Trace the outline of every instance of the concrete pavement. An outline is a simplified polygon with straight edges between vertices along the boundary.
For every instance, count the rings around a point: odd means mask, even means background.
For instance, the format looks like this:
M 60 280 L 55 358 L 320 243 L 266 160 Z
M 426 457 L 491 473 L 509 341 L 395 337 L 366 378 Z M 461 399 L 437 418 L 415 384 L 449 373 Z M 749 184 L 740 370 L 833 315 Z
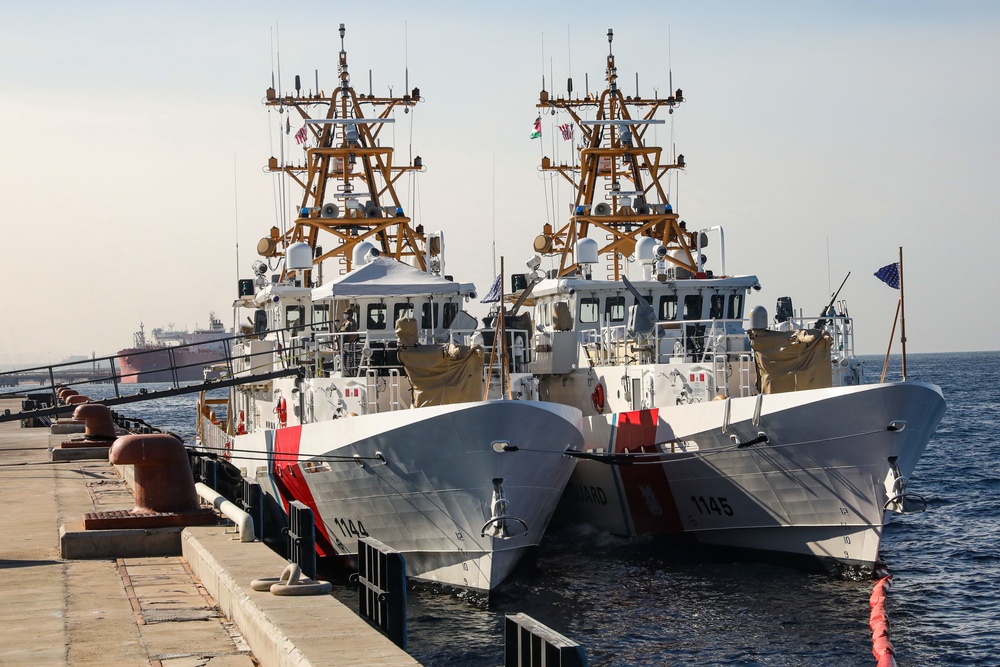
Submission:
M 49 429 L 21 429 L 18 422 L 0 423 L 0 628 L 0 665 L 151 665 L 155 667 L 250 667 L 254 665 L 415 665 L 419 664 L 331 596 L 281 597 L 249 589 L 252 578 L 278 576 L 287 562 L 261 543 L 242 543 L 225 526 L 186 528 L 178 534 L 180 549 L 175 554 L 71 561 L 61 557 L 60 528 L 78 524 L 86 512 L 132 508 L 134 496 L 107 460 L 50 461 L 49 447 L 74 436 L 49 434 Z M 18 401 L 0 400 L 0 410 L 19 408 Z

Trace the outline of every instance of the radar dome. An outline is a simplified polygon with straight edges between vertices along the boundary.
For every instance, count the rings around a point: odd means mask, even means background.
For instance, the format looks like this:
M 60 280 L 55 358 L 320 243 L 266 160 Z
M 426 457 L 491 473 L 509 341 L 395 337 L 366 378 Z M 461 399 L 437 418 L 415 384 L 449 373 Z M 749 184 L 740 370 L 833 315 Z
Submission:
M 598 245 L 595 240 L 587 238 L 582 238 L 577 241 L 576 246 L 576 259 L 578 264 L 594 264 L 598 263 Z
M 286 268 L 289 270 L 307 270 L 312 268 L 312 249 L 307 243 L 301 242 L 290 244 L 286 250 Z

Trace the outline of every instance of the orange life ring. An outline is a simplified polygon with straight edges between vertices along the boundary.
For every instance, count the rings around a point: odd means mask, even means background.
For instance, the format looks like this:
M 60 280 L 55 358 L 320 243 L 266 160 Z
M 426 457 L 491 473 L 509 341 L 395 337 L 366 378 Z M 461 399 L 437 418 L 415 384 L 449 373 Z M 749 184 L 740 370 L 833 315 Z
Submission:
M 277 404 L 276 411 L 278 418 L 279 424 L 281 427 L 285 427 L 287 423 L 287 410 L 286 401 L 284 397 L 280 397 Z
M 602 383 L 598 382 L 591 396 L 593 406 L 597 413 L 603 413 L 605 406 L 605 391 Z

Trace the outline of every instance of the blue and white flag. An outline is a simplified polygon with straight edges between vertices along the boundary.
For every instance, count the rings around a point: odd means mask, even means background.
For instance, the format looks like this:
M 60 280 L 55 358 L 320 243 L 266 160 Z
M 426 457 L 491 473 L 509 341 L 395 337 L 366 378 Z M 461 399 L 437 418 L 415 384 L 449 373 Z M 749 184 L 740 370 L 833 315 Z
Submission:
M 896 289 L 900 289 L 900 281 L 899 262 L 881 267 L 874 275 L 890 287 Z
M 502 274 L 499 274 L 495 279 L 489 291 L 481 301 L 481 303 L 496 303 L 500 301 L 501 295 L 501 288 Z

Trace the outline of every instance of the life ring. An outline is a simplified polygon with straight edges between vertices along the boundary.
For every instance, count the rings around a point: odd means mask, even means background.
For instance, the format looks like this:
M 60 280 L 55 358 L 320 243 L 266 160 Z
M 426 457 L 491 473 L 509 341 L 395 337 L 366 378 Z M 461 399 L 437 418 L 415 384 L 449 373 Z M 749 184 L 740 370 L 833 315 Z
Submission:
M 280 397 L 278 401 L 277 406 L 275 410 L 277 414 L 280 427 L 285 427 L 287 424 L 287 408 L 286 401 L 284 397 Z
M 232 440 L 227 439 L 224 444 L 224 449 L 223 456 L 224 460 L 229 461 L 231 460 L 233 445 Z
M 245 422 L 245 413 L 242 409 L 239 414 L 239 420 L 236 433 L 241 435 L 247 433 Z
M 598 382 L 593 391 L 591 397 L 594 408 L 598 414 L 603 413 L 605 406 L 605 391 L 602 383 Z

